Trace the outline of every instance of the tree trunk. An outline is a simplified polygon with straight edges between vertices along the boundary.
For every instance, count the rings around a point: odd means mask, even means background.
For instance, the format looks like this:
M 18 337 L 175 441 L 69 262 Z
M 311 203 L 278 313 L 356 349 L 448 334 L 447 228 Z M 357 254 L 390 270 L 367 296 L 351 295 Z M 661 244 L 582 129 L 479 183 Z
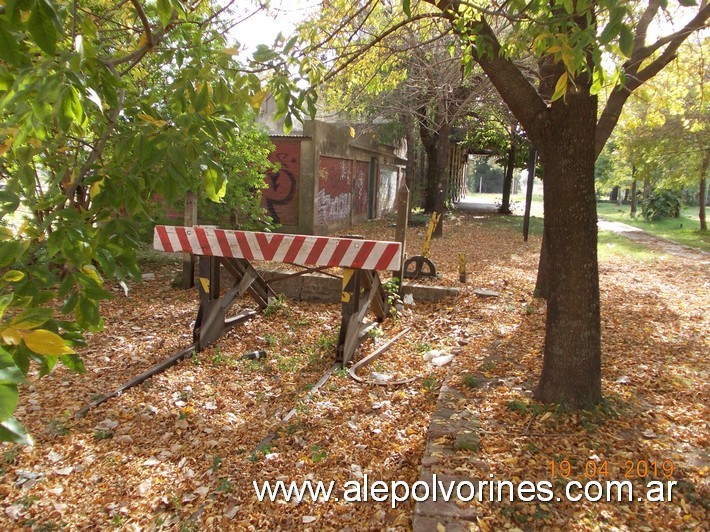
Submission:
M 543 235 L 537 273 L 536 284 L 533 295 L 537 298 L 541 298 L 547 300 L 549 296 L 549 277 L 546 244 L 545 232 L 543 229 Z
M 710 164 L 710 150 L 706 150 L 703 155 L 701 167 L 699 187 L 699 209 L 700 231 L 707 231 L 706 212 L 705 205 L 706 207 L 707 181 L 707 175 Z
M 632 166 L 632 173 L 631 196 L 631 200 L 630 213 L 632 217 L 636 215 L 637 209 L 637 181 L 635 177 L 636 171 L 635 166 Z
M 434 237 L 438 238 L 443 236 L 443 231 L 444 213 L 446 209 L 446 200 L 447 196 L 446 192 L 449 187 L 449 179 L 450 175 L 449 168 L 450 151 L 449 126 L 444 126 L 439 131 L 438 146 L 439 144 L 438 168 L 437 172 L 439 177 L 439 190 L 434 212 L 440 213 L 439 222 L 433 234 Z
M 615 186 L 612 190 L 610 194 L 609 201 L 616 202 L 618 201 L 619 191 L 619 186 Z
M 597 247 L 597 224 L 594 168 L 596 156 L 594 143 L 597 113 L 597 99 L 582 88 L 576 93 L 567 95 L 567 102 L 559 100 L 551 107 L 546 124 L 541 124 L 543 142 L 538 147 L 545 178 L 544 210 L 545 208 L 546 272 L 550 280 L 547 302 L 546 337 L 542 374 L 535 395 L 538 400 L 565 404 L 577 408 L 587 408 L 601 400 L 601 335 Z
M 508 154 L 508 159 L 506 167 L 506 171 L 503 183 L 503 193 L 502 202 L 498 210 L 499 213 L 508 215 L 512 213 L 510 206 L 510 197 L 511 193 L 514 169 L 516 153 L 516 144 L 512 135 L 511 137 L 511 142 Z
M 436 209 L 436 205 L 439 189 L 438 168 L 441 154 L 437 148 L 436 143 L 424 143 L 425 152 L 427 157 L 425 176 L 424 199 L 424 213 L 433 213 Z
M 415 151 L 416 142 L 414 124 L 414 120 L 412 116 L 407 114 L 404 117 L 406 131 L 407 153 L 407 157 L 405 181 L 410 193 L 409 210 L 409 215 L 411 215 L 412 203 L 411 198 L 414 196 L 417 166 L 416 159 L 416 149 Z

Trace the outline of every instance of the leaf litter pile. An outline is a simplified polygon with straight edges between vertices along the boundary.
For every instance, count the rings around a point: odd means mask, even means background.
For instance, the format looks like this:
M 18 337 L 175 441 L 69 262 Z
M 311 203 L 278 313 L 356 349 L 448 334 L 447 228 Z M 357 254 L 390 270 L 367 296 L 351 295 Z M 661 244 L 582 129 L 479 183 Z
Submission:
M 340 369 L 312 394 L 310 390 L 332 365 L 340 320 L 340 305 L 278 300 L 254 320 L 236 328 L 210 347 L 76 419 L 73 415 L 82 407 L 191 343 L 191 326 L 197 310 L 197 293 L 170 287 L 179 264 L 165 259 L 146 262 L 143 271 L 155 273 L 155 279 L 132 287 L 127 298 L 118 287 L 115 298 L 103 306 L 106 329 L 90 338 L 82 353 L 88 372 L 82 376 L 62 369 L 23 386 L 17 417 L 35 436 L 35 446 L 24 448 L 3 444 L 0 459 L 0 526 L 4 529 L 116 529 L 138 530 L 285 529 L 410 529 L 414 502 L 345 502 L 342 485 L 353 480 L 416 482 L 420 477 L 428 430 L 442 384 L 456 392 L 451 422 L 468 415 L 478 426 L 476 445 L 457 448 L 454 435 L 441 436 L 427 466 L 433 472 L 468 480 L 551 481 L 560 496 L 566 483 L 630 479 L 639 491 L 649 480 L 676 480 L 672 501 L 524 502 L 452 501 L 472 530 L 615 527 L 636 530 L 709 528 L 708 441 L 709 400 L 708 375 L 710 282 L 706 255 L 692 261 L 658 252 L 630 253 L 628 247 L 609 245 L 601 251 L 604 403 L 592 412 L 575 412 L 534 402 L 530 397 L 541 368 L 544 333 L 544 303 L 532 297 L 540 241 L 536 236 L 524 244 L 516 224 L 500 217 L 458 213 L 446 221 L 445 238 L 433 241 L 431 256 L 443 277 L 425 283 L 461 287 L 460 296 L 435 303 L 415 302 L 372 332 L 359 352 L 362 358 L 406 327 L 412 328 L 387 353 L 358 373 L 367 380 L 415 378 L 404 386 L 361 385 Z M 342 500 L 258 502 L 252 481 L 335 481 L 334 495 Z M 367 238 L 394 239 L 391 222 L 379 220 L 351 229 Z M 409 256 L 421 252 L 422 228 L 408 229 Z M 468 282 L 458 281 L 458 253 L 467 255 Z M 243 354 L 265 349 L 266 358 L 246 359 Z M 478 297 L 474 289 L 497 292 L 498 297 Z M 445 518 L 436 527 L 446 529 Z

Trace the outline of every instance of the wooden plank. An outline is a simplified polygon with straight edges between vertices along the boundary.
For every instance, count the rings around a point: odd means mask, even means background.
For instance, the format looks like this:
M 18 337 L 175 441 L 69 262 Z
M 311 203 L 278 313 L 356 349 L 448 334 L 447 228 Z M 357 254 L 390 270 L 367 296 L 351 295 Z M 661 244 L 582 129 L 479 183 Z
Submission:
M 195 260 L 193 255 L 188 252 L 183 252 L 183 274 L 182 287 L 186 290 L 194 287 Z M 195 193 L 188 191 L 185 196 L 184 213 L 184 224 L 189 227 L 197 224 L 197 198 Z
M 196 255 L 224 257 L 251 260 L 283 262 L 315 266 L 338 267 L 380 271 L 385 270 L 394 271 L 400 269 L 402 244 L 398 242 L 355 239 L 349 238 L 311 236 L 228 230 L 205 226 L 187 227 L 157 225 L 154 231 L 154 249 L 170 252 L 189 252 Z

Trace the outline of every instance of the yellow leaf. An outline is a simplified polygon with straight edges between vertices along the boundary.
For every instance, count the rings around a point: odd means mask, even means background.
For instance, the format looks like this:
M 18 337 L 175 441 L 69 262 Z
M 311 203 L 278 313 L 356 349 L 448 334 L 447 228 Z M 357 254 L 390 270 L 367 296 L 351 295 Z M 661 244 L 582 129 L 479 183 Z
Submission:
M 41 355 L 57 355 L 72 354 L 76 352 L 73 349 L 65 344 L 64 340 L 57 334 L 47 330 L 42 329 L 38 329 L 21 335 L 25 345 L 32 351 Z
M 0 156 L 4 156 L 9 150 L 12 146 L 13 140 L 10 136 L 4 140 L 4 141 L 0 146 Z
M 230 47 L 228 48 L 224 48 L 221 52 L 227 55 L 233 55 L 231 56 L 237 55 L 239 54 L 239 50 L 235 47 Z
M 17 282 L 23 279 L 25 275 L 24 272 L 17 270 L 9 270 L 3 275 L 3 280 L 7 282 Z
M 572 63 L 574 56 L 570 53 L 563 53 L 562 56 L 563 63 L 564 63 L 566 67 L 569 71 L 574 71 Z
M 256 109 L 260 108 L 265 99 L 267 94 L 266 91 L 261 90 L 256 93 L 251 97 L 250 102 L 251 106 Z
M 490 526 L 483 520 L 480 517 L 476 516 L 477 523 L 480 529 L 484 532 L 490 532 Z
M 556 53 L 561 51 L 562 47 L 559 45 L 553 45 L 547 49 L 547 52 L 551 54 Z
M 567 90 L 568 76 L 567 72 L 564 72 L 560 77 L 557 82 L 555 88 L 551 101 L 555 101 L 564 96 Z
M 355 132 L 354 128 L 352 127 L 349 128 L 350 135 L 353 139 L 354 138 L 356 133 Z
M 444 532 L 446 531 L 446 527 L 441 523 L 437 523 L 437 532 Z
M 18 345 L 22 339 L 22 335 L 20 331 L 14 328 L 8 327 L 1 332 L 0 335 L 5 343 L 9 345 Z
M 146 32 L 142 32 L 141 36 L 138 43 L 138 47 L 140 48 L 146 45 L 148 41 L 148 36 Z
M 95 182 L 91 185 L 89 193 L 90 194 L 90 198 L 92 199 L 97 195 L 100 193 L 103 183 L 103 179 L 100 180 Z
M 102 280 L 97 271 L 95 267 L 91 265 L 84 265 L 81 269 L 83 273 L 84 273 L 88 276 L 93 280 L 100 286 L 102 286 Z
M 543 422 L 550 418 L 552 416 L 552 412 L 547 412 L 540 418 L 540 422 Z
M 165 121 L 156 119 L 153 117 L 149 115 L 141 113 L 137 114 L 137 118 L 139 118 L 145 122 L 147 122 L 157 127 L 162 127 L 166 125 L 168 123 Z

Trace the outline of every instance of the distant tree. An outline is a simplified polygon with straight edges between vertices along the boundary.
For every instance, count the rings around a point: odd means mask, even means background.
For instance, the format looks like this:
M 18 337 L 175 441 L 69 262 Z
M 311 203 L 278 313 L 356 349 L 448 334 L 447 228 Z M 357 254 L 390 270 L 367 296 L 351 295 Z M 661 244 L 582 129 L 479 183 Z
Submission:
M 705 84 L 710 66 L 710 39 L 695 35 L 678 50 L 684 60 L 672 64 L 651 80 L 632 97 L 622 113 L 617 127 L 600 160 L 609 161 L 598 171 L 601 181 L 607 186 L 631 186 L 633 202 L 637 180 L 643 181 L 643 200 L 647 200 L 652 188 L 656 188 L 679 191 L 691 187 L 695 191 L 701 230 L 707 230 L 705 211 L 708 171 L 710 164 L 710 101 Z

